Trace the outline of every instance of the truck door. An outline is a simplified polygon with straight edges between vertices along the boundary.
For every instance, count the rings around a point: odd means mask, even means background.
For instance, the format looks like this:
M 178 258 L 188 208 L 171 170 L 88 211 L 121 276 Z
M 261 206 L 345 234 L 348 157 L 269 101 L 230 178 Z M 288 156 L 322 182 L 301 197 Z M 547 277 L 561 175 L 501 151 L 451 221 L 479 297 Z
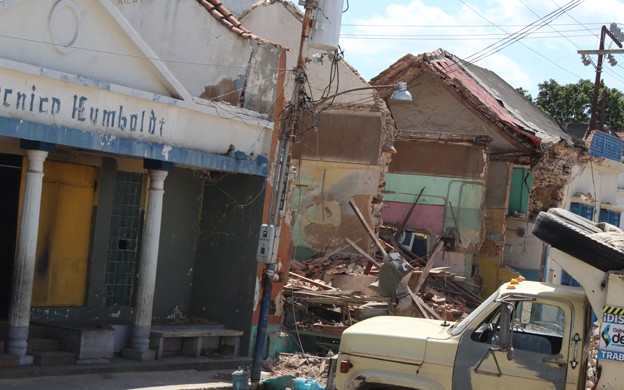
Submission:
M 558 301 L 539 300 L 516 302 L 513 323 L 513 357 L 501 352 L 488 352 L 488 348 L 499 348 L 498 342 L 500 310 L 495 310 L 465 331 L 460 340 L 454 368 L 453 389 L 497 389 L 528 388 L 532 390 L 553 389 L 562 390 L 566 388 L 566 379 L 569 362 L 568 358 L 572 309 L 567 305 Z M 576 384 L 568 383 L 575 388 Z

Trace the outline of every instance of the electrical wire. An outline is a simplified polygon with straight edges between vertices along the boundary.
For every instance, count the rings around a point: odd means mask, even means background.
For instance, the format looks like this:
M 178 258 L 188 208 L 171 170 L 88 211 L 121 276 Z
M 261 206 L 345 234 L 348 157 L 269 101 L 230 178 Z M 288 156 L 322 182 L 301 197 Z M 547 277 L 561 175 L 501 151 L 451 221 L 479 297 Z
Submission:
M 160 61 L 170 63 L 187 64 L 191 65 L 208 66 L 226 68 L 230 68 L 247 69 L 247 66 L 226 65 L 189 61 L 184 61 L 143 55 L 115 52 L 106 50 L 90 48 L 82 46 L 73 46 L 72 44 L 71 49 L 80 50 L 112 55 L 142 59 L 146 59 Z M 5 34 L 0 34 L 0 37 L 24 41 L 56 46 L 64 46 L 62 45 L 58 45 L 54 43 L 30 38 L 19 37 Z M 282 70 L 286 71 L 289 69 L 267 67 L 269 68 L 256 68 L 254 69 L 277 70 Z
M 432 37 L 451 37 L 456 39 L 478 37 L 486 37 L 503 38 L 508 37 L 510 33 L 486 33 L 452 34 L 397 34 L 376 34 L 354 33 L 345 33 L 341 34 L 341 37 L 368 37 L 391 38 Z M 562 35 L 562 33 L 572 33 L 585 32 L 587 29 L 566 29 L 568 30 L 538 31 L 532 33 L 533 36 L 537 34 L 545 35 L 549 37 L 552 35 Z M 594 33 L 590 32 L 581 36 L 594 36 Z M 519 32 L 521 30 L 517 30 L 514 34 Z M 550 26 L 554 29 L 550 24 Z
M 512 44 L 517 42 L 525 37 L 533 31 L 544 26 L 557 17 L 562 16 L 562 10 L 566 11 L 579 5 L 585 0 L 573 0 L 542 18 L 541 18 L 515 33 L 510 34 L 500 27 L 486 18 L 462 0 L 458 0 L 461 2 L 480 17 L 495 27 L 508 34 L 508 37 L 499 41 L 498 43 L 492 44 L 481 50 L 459 61 L 473 64 L 496 53 Z M 413 80 L 408 84 L 407 88 L 411 88 L 428 82 L 434 80 L 437 76 L 422 75 Z M 549 59 L 540 53 L 532 49 L 521 42 L 518 43 L 537 54 L 563 70 L 581 79 L 581 77 L 566 69 Z M 455 63 L 446 71 L 445 76 L 450 77 L 451 74 L 462 69 L 459 63 Z M 540 19 L 543 23 L 536 25 Z
M 586 25 L 592 24 L 596 24 L 594 23 L 588 23 L 584 24 L 580 22 L 576 19 L 569 13 L 566 12 L 566 15 L 574 21 L 580 26 L 583 27 L 589 32 L 596 37 L 598 43 L 600 40 L 600 36 L 588 28 Z M 621 77 L 620 79 L 618 75 L 614 76 L 615 72 L 613 72 L 609 69 L 607 67 L 603 67 L 603 70 L 616 78 L 621 81 Z M 594 68 L 595 69 L 597 68 L 597 64 L 594 62 L 593 58 L 589 57 Z M 559 6 L 554 0 L 550 0 L 554 5 Z M 605 23 L 600 23 L 601 25 L 605 25 L 609 23 L 607 22 Z M 617 66 L 623 69 L 622 65 L 618 64 Z
M 558 33 L 572 44 L 578 49 L 580 50 L 582 49 L 571 40 L 567 37 L 563 35 L 560 31 L 557 30 L 551 25 L 548 26 L 554 31 Z M 539 17 L 539 15 L 535 12 L 525 3 L 521 0 L 517 0 L 522 4 L 531 12 L 536 16 Z M 620 81 L 620 82 L 624 82 L 624 80 L 615 74 L 611 75 Z M 594 68 L 597 69 L 597 65 L 594 65 Z M 594 64 L 593 58 L 592 60 L 591 58 L 592 64 Z M 603 67 L 603 70 L 607 71 L 607 69 Z M 592 36 L 595 35 L 592 32 Z
M 542 28 L 553 20 L 564 14 L 566 10 L 572 9 L 583 3 L 586 0 L 572 0 L 572 1 L 532 23 L 523 28 L 518 32 L 511 34 L 506 38 L 495 44 L 490 45 L 465 59 L 467 61 L 474 63 L 486 58 L 506 48 L 522 39 L 537 30 Z M 508 33 L 506 31 L 490 21 L 467 4 L 464 0 L 459 0 L 479 16 L 505 33 Z M 558 66 L 562 69 L 572 74 L 573 73 L 555 63 L 555 62 L 548 60 L 552 63 Z M 529 47 L 529 49 L 545 58 L 544 56 Z M 523 46 L 528 47 L 522 43 Z
M 399 25 L 377 24 L 342 24 L 343 27 L 373 27 L 396 28 L 461 28 L 466 28 L 483 27 L 483 25 L 444 25 L 440 24 L 434 25 Z M 522 24 L 510 24 L 508 25 L 502 24 L 498 26 L 505 27 L 522 27 L 527 26 Z M 561 23 L 559 24 L 551 24 L 557 26 L 573 26 L 577 24 L 572 23 Z M 586 25 L 602 25 L 610 23 L 610 22 L 599 23 L 593 22 L 591 23 L 586 23 Z
M 349 36 L 341 35 L 341 38 L 345 39 L 372 40 L 388 40 L 411 41 L 472 41 L 495 40 L 499 40 L 499 37 L 488 37 L 480 38 L 476 37 L 472 38 L 459 38 L 448 36 L 440 37 L 442 36 L 421 37 L 414 37 L 390 38 L 387 36 L 382 35 L 378 36 Z M 552 35 L 554 36 L 535 36 L 525 37 L 524 40 L 537 39 L 556 39 L 561 37 Z M 577 35 L 569 35 L 568 38 L 580 38 L 593 36 L 589 34 L 581 34 Z

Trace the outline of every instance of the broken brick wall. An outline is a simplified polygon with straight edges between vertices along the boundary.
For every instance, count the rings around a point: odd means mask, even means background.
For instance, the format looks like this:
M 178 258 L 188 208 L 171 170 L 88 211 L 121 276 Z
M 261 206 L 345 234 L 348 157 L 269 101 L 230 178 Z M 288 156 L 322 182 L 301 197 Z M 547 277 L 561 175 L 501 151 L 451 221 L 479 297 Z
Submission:
M 580 154 L 585 154 L 578 150 L 568 147 L 563 141 L 548 148 L 535 164 L 530 168 L 533 175 L 533 184 L 528 206 L 528 216 L 530 220 L 535 220 L 540 211 L 546 211 L 551 208 L 556 207 L 562 207 L 565 201 L 569 185 L 579 172 L 579 167 L 582 163 L 579 160 Z

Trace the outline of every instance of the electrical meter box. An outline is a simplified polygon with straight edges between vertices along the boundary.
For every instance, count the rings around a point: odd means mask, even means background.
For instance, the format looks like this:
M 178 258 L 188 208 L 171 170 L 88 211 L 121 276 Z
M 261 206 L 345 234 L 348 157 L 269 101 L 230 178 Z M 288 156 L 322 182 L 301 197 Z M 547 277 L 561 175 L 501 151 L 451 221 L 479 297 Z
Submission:
M 275 263 L 277 256 L 277 249 L 279 245 L 279 234 L 281 230 L 281 226 L 277 226 L 266 224 L 261 225 L 256 260 L 261 263 Z

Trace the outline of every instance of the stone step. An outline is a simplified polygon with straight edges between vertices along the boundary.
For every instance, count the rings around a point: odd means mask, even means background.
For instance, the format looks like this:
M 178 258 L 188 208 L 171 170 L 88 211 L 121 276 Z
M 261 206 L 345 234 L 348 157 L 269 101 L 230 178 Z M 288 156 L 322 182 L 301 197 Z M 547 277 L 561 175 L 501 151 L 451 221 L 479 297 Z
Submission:
M 40 351 L 36 352 L 28 353 L 34 357 L 34 364 L 41 366 L 66 365 L 73 365 L 76 363 L 77 357 L 76 353 L 57 351 Z
M 20 360 L 19 356 L 2 353 L 0 353 L 0 368 L 18 367 L 19 365 Z
M 48 327 L 43 325 L 30 324 L 28 331 L 29 329 L 28 337 L 29 339 L 34 338 L 46 338 L 48 335 Z
M 39 338 L 29 338 L 27 341 L 28 346 L 27 347 L 27 354 L 31 354 L 31 352 L 53 351 L 57 351 L 61 349 L 62 345 L 62 341 L 57 339 Z

